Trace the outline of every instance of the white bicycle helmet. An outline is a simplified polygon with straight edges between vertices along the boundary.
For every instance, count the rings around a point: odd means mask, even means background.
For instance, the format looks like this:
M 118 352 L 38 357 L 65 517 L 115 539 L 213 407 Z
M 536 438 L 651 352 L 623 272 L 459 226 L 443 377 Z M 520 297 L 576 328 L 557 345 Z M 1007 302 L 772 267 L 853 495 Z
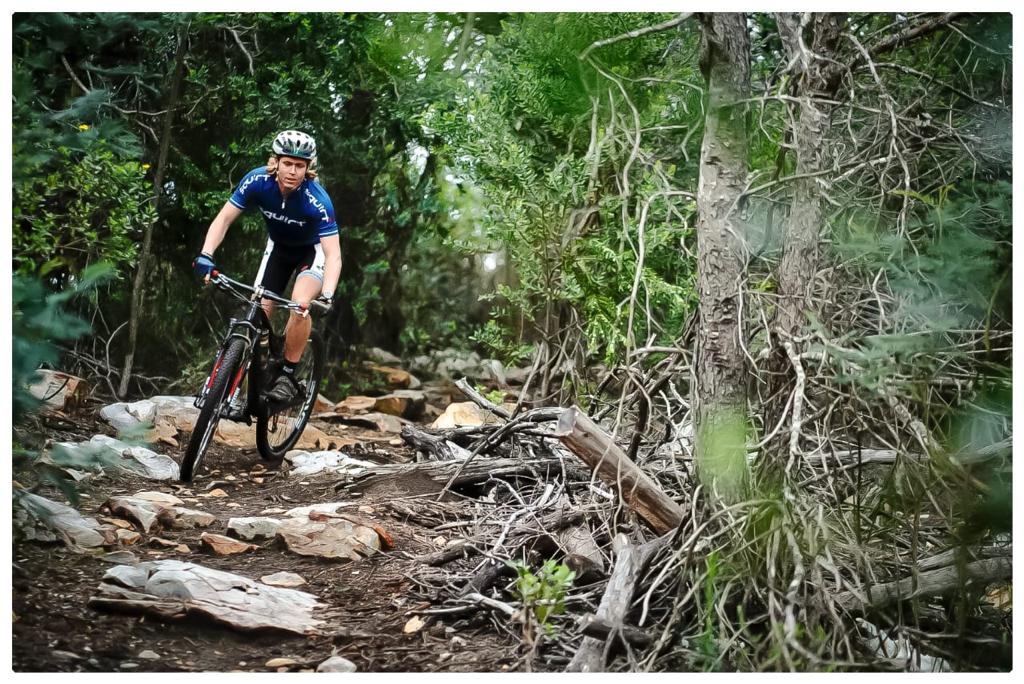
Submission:
M 312 162 L 316 160 L 316 144 L 314 139 L 309 135 L 303 132 L 295 130 L 285 130 L 278 134 L 274 140 L 272 146 L 273 154 L 292 157 L 308 160 Z

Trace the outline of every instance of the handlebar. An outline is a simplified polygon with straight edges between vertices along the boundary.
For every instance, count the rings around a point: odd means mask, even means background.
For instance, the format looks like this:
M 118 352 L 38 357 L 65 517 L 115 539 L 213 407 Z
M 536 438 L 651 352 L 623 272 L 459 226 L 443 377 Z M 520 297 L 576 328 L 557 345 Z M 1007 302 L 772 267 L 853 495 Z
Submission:
M 209 278 L 209 282 L 236 295 L 240 295 L 239 290 L 244 290 L 261 299 L 267 299 L 284 308 L 298 312 L 302 315 L 308 315 L 309 309 L 294 301 L 279 296 L 261 287 L 254 287 L 242 282 L 233 279 L 218 270 L 213 270 Z M 322 312 L 328 312 L 330 308 L 318 300 L 312 300 L 309 308 L 314 308 Z

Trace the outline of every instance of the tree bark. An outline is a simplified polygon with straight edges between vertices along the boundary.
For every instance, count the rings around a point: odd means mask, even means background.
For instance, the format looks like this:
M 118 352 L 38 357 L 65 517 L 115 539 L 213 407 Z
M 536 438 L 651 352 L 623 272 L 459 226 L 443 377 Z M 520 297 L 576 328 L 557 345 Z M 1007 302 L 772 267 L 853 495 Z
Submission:
M 163 182 L 171 140 L 171 130 L 175 111 L 179 99 L 185 57 L 186 37 L 186 29 L 179 29 L 177 37 L 177 47 L 170 75 L 171 81 L 166 110 L 164 117 L 154 180 L 154 208 L 158 222 L 163 192 Z M 144 290 L 151 248 L 153 228 L 151 224 L 144 229 L 143 239 L 138 258 L 138 264 L 134 279 L 129 320 L 128 350 L 126 354 L 118 391 L 119 398 L 125 398 L 132 373 Z
M 834 87 L 827 82 L 825 71 L 837 57 L 837 49 L 845 16 L 831 13 L 816 13 L 808 22 L 814 31 L 810 47 L 804 45 L 799 17 L 792 15 L 779 15 L 778 21 L 784 45 L 797 73 L 798 116 L 792 133 L 796 159 L 795 175 L 801 177 L 793 181 L 793 193 L 787 230 L 783 242 L 784 248 L 776 279 L 779 302 L 774 326 L 788 336 L 796 335 L 806 322 L 806 312 L 814 309 L 811 291 L 819 265 L 819 247 L 823 226 L 822 198 L 815 175 L 829 168 L 831 161 L 827 144 L 833 106 L 821 100 L 834 98 Z M 790 30 L 781 29 L 788 23 Z
M 775 276 L 778 297 L 774 320 L 774 332 L 787 342 L 800 334 L 808 321 L 808 313 L 820 314 L 813 292 L 820 263 L 821 236 L 825 228 L 818 174 L 830 168 L 831 160 L 827 143 L 834 106 L 824 101 L 833 99 L 839 81 L 830 81 L 827 71 L 838 59 L 838 48 L 845 15 L 830 13 L 799 14 L 778 13 L 777 22 L 795 80 L 795 96 L 799 102 L 792 132 L 792 146 L 795 151 L 796 163 L 789 217 L 783 237 L 783 254 Z M 783 346 L 777 341 L 773 355 L 768 394 L 772 399 L 767 407 L 765 425 L 777 424 L 786 408 L 795 380 L 795 371 Z M 768 450 L 777 454 L 776 464 L 788 454 L 788 431 L 781 431 Z M 808 26 L 812 33 L 809 47 L 805 42 Z
M 700 477 L 725 497 L 739 496 L 744 486 L 745 459 L 742 434 L 746 407 L 746 363 L 741 344 L 741 320 L 743 281 L 743 228 L 740 205 L 748 177 L 747 107 L 740 103 L 749 96 L 750 43 L 744 14 L 738 13 L 699 14 L 703 30 L 701 64 L 708 88 L 708 103 L 700 159 L 697 210 L 699 324 L 697 334 L 692 389 L 696 431 L 696 455 Z

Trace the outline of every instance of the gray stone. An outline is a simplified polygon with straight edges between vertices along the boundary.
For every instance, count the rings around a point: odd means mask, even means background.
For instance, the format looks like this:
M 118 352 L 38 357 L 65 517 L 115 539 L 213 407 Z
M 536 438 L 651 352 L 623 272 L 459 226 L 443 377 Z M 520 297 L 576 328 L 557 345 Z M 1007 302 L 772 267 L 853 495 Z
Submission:
M 216 522 L 216 518 L 213 514 L 203 511 L 191 509 L 179 506 L 173 506 L 168 510 L 173 516 L 173 520 L 171 520 L 171 526 L 176 529 L 185 529 L 201 527 L 206 527 Z
M 357 672 L 357 668 L 355 664 L 348 660 L 340 656 L 332 656 L 319 664 L 316 670 L 317 672 L 340 673 L 350 673 Z
M 351 473 L 376 465 L 370 462 L 354 459 L 339 451 L 325 451 L 311 452 L 292 450 L 287 453 L 285 457 L 292 466 L 289 472 L 289 477 L 303 477 L 323 472 L 336 473 Z
M 290 518 L 282 522 L 276 536 L 283 541 L 290 551 L 302 555 L 341 560 L 359 560 L 380 551 L 380 537 L 374 529 L 342 518 L 331 519 L 320 521 L 298 518 Z
M 227 526 L 228 530 L 235 533 L 240 539 L 251 540 L 258 538 L 273 538 L 281 524 L 281 521 L 275 518 L 267 517 L 239 517 L 229 519 Z
M 177 480 L 179 476 L 179 464 L 169 456 L 157 453 L 145 447 L 134 445 L 129 445 L 104 435 L 98 435 L 92 438 L 91 443 L 100 443 L 118 451 L 125 460 L 125 467 L 140 473 L 146 477 L 157 480 Z
M 260 581 L 270 586 L 287 587 L 294 587 L 301 586 L 307 583 L 305 579 L 296 573 L 284 571 L 260 577 Z
M 141 659 L 154 660 L 158 660 L 162 657 L 160 655 L 151 650 L 144 650 L 137 654 L 137 657 Z
M 371 347 L 366 352 L 368 358 L 378 363 L 385 364 L 401 364 L 401 359 L 390 352 L 377 347 Z
M 98 557 L 99 559 L 108 562 L 118 564 L 132 565 L 138 563 L 138 558 L 133 552 L 125 550 L 121 550 L 103 554 Z
M 165 618 L 180 618 L 189 614 L 202 615 L 241 631 L 278 629 L 308 636 L 324 622 L 312 616 L 323 606 L 314 595 L 296 590 L 267 586 L 242 576 L 175 560 L 160 560 L 129 566 L 118 566 L 107 571 L 99 588 L 99 593 L 88 601 L 91 607 L 120 611 L 145 612 Z
M 89 548 L 97 547 L 112 542 L 113 538 L 104 534 L 105 528 L 95 519 L 82 516 L 77 510 L 66 505 L 58 503 L 32 493 L 22 493 L 17 500 L 22 509 L 28 513 L 38 524 L 23 526 L 27 538 L 43 541 L 51 541 L 59 538 L 68 545 Z M 37 534 L 39 524 L 53 532 L 55 536 Z
M 127 496 L 112 497 L 106 502 L 112 513 L 123 516 L 136 523 L 147 533 L 156 525 L 161 514 L 168 510 L 168 506 L 154 502 Z
M 295 517 L 308 518 L 310 513 L 335 514 L 340 508 L 348 506 L 353 504 L 343 502 L 332 502 L 326 503 L 314 504 L 290 509 L 284 512 L 283 515 L 290 518 Z

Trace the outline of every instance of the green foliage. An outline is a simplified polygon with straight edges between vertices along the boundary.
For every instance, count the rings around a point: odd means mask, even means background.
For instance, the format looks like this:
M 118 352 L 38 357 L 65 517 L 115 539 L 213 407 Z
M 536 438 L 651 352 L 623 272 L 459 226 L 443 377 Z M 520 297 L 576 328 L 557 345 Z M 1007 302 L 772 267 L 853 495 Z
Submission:
M 705 558 L 706 572 L 703 577 L 702 590 L 703 601 L 701 605 L 701 612 L 703 616 L 703 628 L 694 640 L 693 646 L 694 650 L 690 655 L 690 665 L 693 669 L 703 671 L 718 671 L 720 667 L 720 648 L 718 642 L 718 625 L 717 604 L 720 597 L 718 593 L 716 582 L 718 578 L 721 561 L 719 552 L 715 549 Z
M 699 99 L 674 89 L 640 86 L 628 79 L 659 72 L 670 36 L 663 34 L 597 49 L 597 66 L 577 58 L 592 42 L 662 19 L 642 14 L 557 14 L 520 16 L 504 23 L 501 34 L 489 37 L 476 65 L 477 74 L 458 86 L 455 97 L 434 104 L 420 115 L 424 126 L 442 136 L 453 175 L 483 194 L 484 204 L 470 209 L 494 251 L 515 269 L 484 298 L 491 303 L 491 318 L 473 334 L 474 341 L 509 362 L 521 361 L 535 340 L 550 338 L 570 320 L 579 320 L 588 354 L 612 363 L 628 345 L 651 336 L 666 341 L 676 334 L 695 303 L 692 287 L 693 265 L 678 248 L 691 232 L 692 204 L 659 194 L 667 183 L 693 174 L 673 164 L 634 165 L 629 175 L 640 197 L 651 197 L 649 216 L 645 216 L 645 254 L 643 266 L 638 259 L 639 210 L 614 189 L 629 155 L 615 128 L 635 125 L 625 113 L 636 107 L 642 125 L 695 124 L 699 119 Z M 640 281 L 631 307 L 635 275 L 640 268 Z
M 567 566 L 552 559 L 547 559 L 536 574 L 526 564 L 518 562 L 512 564 L 517 574 L 515 591 L 525 610 L 532 615 L 548 634 L 553 633 L 553 628 L 549 621 L 552 616 L 562 614 L 565 609 L 564 601 L 567 592 L 571 587 L 576 574 Z
M 142 229 L 157 219 L 151 202 L 153 189 L 146 177 L 146 166 L 134 160 L 119 158 L 102 139 L 96 139 L 79 152 L 59 147 L 50 172 L 39 169 L 14 177 L 14 220 L 13 245 L 15 270 L 24 275 L 77 274 L 89 264 L 104 260 L 119 270 L 128 268 L 135 259 Z
M 90 332 L 90 324 L 65 310 L 69 299 L 90 292 L 99 284 L 110 277 L 113 270 L 108 264 L 100 263 L 85 269 L 66 290 L 48 293 L 41 281 L 15 275 L 12 284 L 12 354 L 13 414 L 15 422 L 40 403 L 25 389 L 36 376 L 36 370 L 42 365 L 54 365 L 59 357 L 58 343 L 76 339 Z

